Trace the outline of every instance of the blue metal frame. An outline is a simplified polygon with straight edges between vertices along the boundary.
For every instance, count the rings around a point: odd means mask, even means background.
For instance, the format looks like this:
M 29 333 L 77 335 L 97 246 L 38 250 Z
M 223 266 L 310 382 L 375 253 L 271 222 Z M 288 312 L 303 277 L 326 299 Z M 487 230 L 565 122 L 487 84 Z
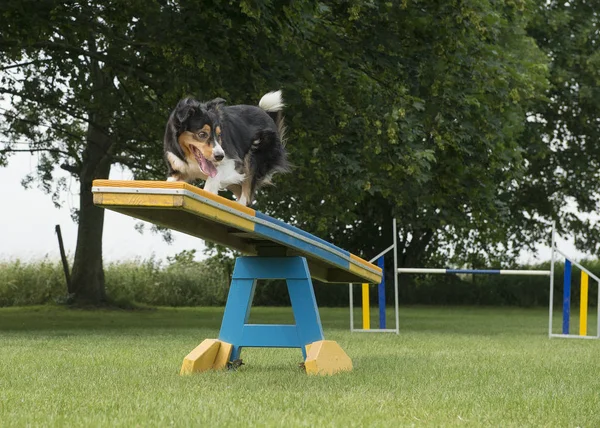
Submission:
M 304 358 L 306 359 L 305 345 L 324 339 L 320 318 L 308 267 L 305 257 L 237 257 L 219 336 L 219 340 L 232 344 L 233 348 L 231 356 L 232 360 L 238 359 L 243 347 L 274 347 L 301 348 Z M 257 279 L 286 279 L 296 325 L 279 325 L 247 324 Z

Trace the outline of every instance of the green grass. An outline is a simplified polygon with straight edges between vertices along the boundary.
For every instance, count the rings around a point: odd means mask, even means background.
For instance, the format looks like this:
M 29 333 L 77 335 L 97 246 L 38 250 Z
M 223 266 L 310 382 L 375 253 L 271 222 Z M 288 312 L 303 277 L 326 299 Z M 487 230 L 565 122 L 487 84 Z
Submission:
M 401 335 L 349 333 L 347 309 L 321 309 L 326 338 L 336 340 L 353 359 L 354 371 L 330 377 L 307 376 L 299 370 L 300 350 L 286 349 L 245 349 L 241 355 L 246 364 L 236 372 L 213 372 L 183 377 L 178 374 L 183 357 L 203 339 L 217 336 L 223 309 L 215 308 L 188 308 L 139 311 L 84 311 L 50 307 L 0 309 L 0 426 L 311 426 L 520 426 L 599 426 L 600 418 L 600 341 L 547 339 L 547 311 L 540 309 L 452 308 L 401 308 Z M 291 318 L 289 308 L 253 308 L 251 322 L 286 322 Z

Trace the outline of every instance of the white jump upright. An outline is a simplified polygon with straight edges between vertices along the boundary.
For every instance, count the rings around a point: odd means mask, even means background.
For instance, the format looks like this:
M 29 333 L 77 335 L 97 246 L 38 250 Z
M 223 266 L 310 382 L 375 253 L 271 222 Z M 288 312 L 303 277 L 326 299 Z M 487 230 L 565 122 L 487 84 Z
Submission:
M 349 283 L 349 296 L 350 328 L 351 332 L 378 333 L 394 333 L 399 334 L 399 306 L 398 283 L 397 275 L 394 275 L 394 295 L 395 325 L 395 329 L 386 328 L 386 309 L 385 286 L 385 270 L 383 273 L 381 282 L 378 286 L 379 327 L 374 329 L 370 328 L 370 308 L 369 303 L 370 299 L 369 284 L 365 283 L 362 284 L 362 328 L 357 330 L 354 326 L 354 316 L 353 309 L 354 305 L 353 292 L 353 284 Z M 397 271 L 397 225 L 395 217 L 393 220 L 393 241 L 392 245 L 371 259 L 369 263 L 377 262 L 380 268 L 384 269 L 384 256 L 393 250 L 394 266 L 394 271 Z

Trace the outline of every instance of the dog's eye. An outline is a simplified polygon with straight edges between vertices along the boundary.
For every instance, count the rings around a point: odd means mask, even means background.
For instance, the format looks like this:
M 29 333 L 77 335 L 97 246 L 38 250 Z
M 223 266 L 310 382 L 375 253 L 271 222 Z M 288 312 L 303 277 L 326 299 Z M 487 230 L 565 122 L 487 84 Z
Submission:
M 200 131 L 197 135 L 200 139 L 204 139 L 208 138 L 208 134 L 206 132 L 202 131 Z

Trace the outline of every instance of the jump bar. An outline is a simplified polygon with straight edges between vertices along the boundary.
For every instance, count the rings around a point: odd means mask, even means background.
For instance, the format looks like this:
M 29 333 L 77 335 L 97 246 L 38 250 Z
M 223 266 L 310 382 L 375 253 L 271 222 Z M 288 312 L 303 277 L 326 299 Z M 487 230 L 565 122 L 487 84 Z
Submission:
M 420 274 L 418 273 L 427 274 L 469 274 L 514 275 L 537 276 L 550 276 L 550 271 L 542 270 L 489 270 L 467 269 L 440 269 L 418 268 L 398 268 L 397 271 L 399 274 L 403 273 Z

